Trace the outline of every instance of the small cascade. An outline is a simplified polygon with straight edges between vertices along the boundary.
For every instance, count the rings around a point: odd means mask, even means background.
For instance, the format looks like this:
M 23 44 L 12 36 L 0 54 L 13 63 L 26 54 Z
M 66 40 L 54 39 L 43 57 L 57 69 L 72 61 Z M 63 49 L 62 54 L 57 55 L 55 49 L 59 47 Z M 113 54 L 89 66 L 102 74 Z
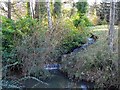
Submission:
M 54 63 L 56 64 L 48 64 L 44 66 L 44 69 L 49 70 L 53 70 L 60 69 L 60 64 Z

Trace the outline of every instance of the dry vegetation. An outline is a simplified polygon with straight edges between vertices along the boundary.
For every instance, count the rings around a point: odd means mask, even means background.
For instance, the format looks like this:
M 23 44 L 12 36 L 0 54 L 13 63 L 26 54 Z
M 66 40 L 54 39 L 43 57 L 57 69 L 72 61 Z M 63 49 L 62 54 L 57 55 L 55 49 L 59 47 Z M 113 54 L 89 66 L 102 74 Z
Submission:
M 76 78 L 83 79 L 90 81 L 95 81 L 96 83 L 96 87 L 104 87 L 104 86 L 108 87 L 112 85 L 118 85 L 118 79 L 117 75 L 118 69 L 118 29 L 115 30 L 114 48 L 114 53 L 111 55 L 109 50 L 107 38 L 108 38 L 108 31 L 107 26 L 97 26 L 93 28 L 93 33 L 95 33 L 99 38 L 96 43 L 90 46 L 85 50 L 81 52 L 76 53 L 72 53 L 68 55 L 64 55 L 62 58 L 62 69 L 64 72 L 68 72 L 68 74 L 71 78 L 74 74 Z
M 31 76 L 29 75 L 35 76 L 39 78 L 42 77 L 42 78 L 45 77 L 45 78 L 50 75 L 48 71 L 44 70 L 44 65 L 49 63 L 55 63 L 57 62 L 57 58 L 61 55 L 60 51 L 55 48 L 61 45 L 61 43 L 60 43 L 63 38 L 66 37 L 67 33 L 70 31 L 61 27 L 64 27 L 64 23 L 63 25 L 60 21 L 59 23 L 55 23 L 57 24 L 53 26 L 53 30 L 51 31 L 47 30 L 47 28 L 41 25 L 37 25 L 40 23 L 36 23 L 36 24 L 33 28 L 32 26 L 33 33 L 31 35 L 27 35 L 19 42 L 17 44 L 15 48 L 11 53 L 16 53 L 16 58 L 17 58 L 19 63 L 21 63 L 22 67 L 22 76 Z M 11 75 L 12 74 L 9 72 L 5 72 L 10 74 L 8 75 Z M 15 73 L 14 71 L 12 75 L 15 75 Z M 14 69 L 17 67 L 12 68 Z

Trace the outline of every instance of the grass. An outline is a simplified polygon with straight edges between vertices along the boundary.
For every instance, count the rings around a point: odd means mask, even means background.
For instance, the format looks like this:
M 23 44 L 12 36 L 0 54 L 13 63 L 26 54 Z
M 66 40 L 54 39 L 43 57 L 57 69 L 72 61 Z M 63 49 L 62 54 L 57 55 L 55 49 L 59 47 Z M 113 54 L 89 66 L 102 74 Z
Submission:
M 115 29 L 114 46 L 114 53 L 110 54 L 108 43 L 108 27 L 106 26 L 94 26 L 96 27 L 91 27 L 92 32 L 99 37 L 99 38 L 96 43 L 95 43 L 87 48 L 88 49 L 81 52 L 76 53 L 72 53 L 69 55 L 63 56 L 62 61 L 63 71 L 67 71 L 70 76 L 73 75 L 80 78 L 81 79 L 86 79 L 91 81 L 95 81 L 97 86 L 102 87 L 106 85 L 107 86 L 111 86 L 109 85 L 116 84 L 117 86 L 117 81 L 114 81 L 118 78 L 116 77 L 118 62 L 118 31 L 119 30 Z

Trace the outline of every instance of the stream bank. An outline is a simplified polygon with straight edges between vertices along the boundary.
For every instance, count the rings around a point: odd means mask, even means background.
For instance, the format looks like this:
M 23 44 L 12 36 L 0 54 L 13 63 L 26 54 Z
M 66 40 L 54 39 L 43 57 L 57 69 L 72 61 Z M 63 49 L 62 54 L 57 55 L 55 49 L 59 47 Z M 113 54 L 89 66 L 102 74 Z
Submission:
M 103 88 L 112 88 L 110 87 L 118 88 L 119 84 L 118 83 L 118 77 L 115 76 L 118 76 L 117 70 L 118 70 L 116 61 L 117 63 L 117 59 L 118 61 L 117 54 L 113 53 L 112 56 L 112 58 L 109 52 L 108 44 L 105 42 L 108 42 L 104 39 L 100 39 L 101 40 L 97 40 L 97 42 L 93 44 L 90 45 L 89 48 L 85 48 L 81 53 L 81 49 L 78 50 L 78 49 L 74 51 L 77 51 L 77 53 L 75 52 L 73 52 L 69 54 L 63 55 L 62 59 L 61 60 L 62 71 L 68 75 L 70 77 L 68 78 L 73 78 L 77 79 L 79 78 L 88 81 L 95 82 L 95 87 Z M 100 36 L 100 38 L 104 37 L 102 36 Z M 109 90 L 111 89 L 106 89 Z
M 15 81 L 13 80 L 13 82 L 17 81 L 17 83 L 13 84 L 15 83 L 9 83 L 9 81 L 11 82 L 12 80 L 8 80 L 8 83 L 3 87 L 8 88 L 20 88 L 18 87 L 23 88 L 21 87 L 28 88 L 80 88 L 84 90 L 87 90 L 91 88 L 94 88 L 94 82 L 86 81 L 88 80 L 83 80 L 78 77 L 75 77 L 75 75 L 71 76 L 66 72 L 62 71 L 63 70 L 58 68 L 58 66 L 59 68 L 61 64 L 57 65 L 56 63 L 55 65 L 50 67 L 50 65 L 45 66 L 44 68 L 48 71 L 49 71 L 51 75 L 49 76 L 52 76 L 45 79 L 43 78 L 36 79 L 38 78 L 34 78 L 34 74 L 33 77 L 31 76 L 28 78 L 22 77 L 24 78 L 26 78 L 21 80 L 20 78 L 20 81 L 18 80 L 19 81 L 15 80 Z M 84 50 L 88 46 L 94 43 L 95 41 L 92 39 L 87 39 L 91 42 L 88 42 L 82 46 L 75 49 L 72 53 L 80 50 Z M 56 66 L 57 68 L 55 68 Z M 4 83 L 6 83 L 5 81 Z M 53 69 L 55 70 L 52 70 Z
M 72 53 L 64 55 L 63 56 L 61 60 L 60 65 L 62 66 L 60 70 L 61 70 L 59 74 L 57 72 L 59 71 L 49 71 L 53 74 L 50 75 L 52 76 L 45 79 L 39 78 L 40 80 L 39 82 L 39 80 L 33 79 L 35 78 L 30 78 L 22 81 L 21 83 L 24 84 L 25 87 L 28 88 L 34 87 L 35 88 L 66 88 L 64 87 L 71 88 L 81 88 L 81 86 L 84 82 L 85 85 L 86 83 L 90 84 L 91 87 L 91 82 L 95 85 L 98 79 L 99 80 L 99 78 L 102 80 L 101 77 L 102 75 L 107 74 L 108 71 L 102 71 L 106 69 L 109 64 L 108 63 L 112 60 L 107 59 L 103 60 L 105 59 L 101 60 L 99 58 L 100 63 L 96 63 L 96 62 L 92 64 L 92 69 L 93 71 L 88 72 L 83 68 L 82 68 L 84 64 L 83 60 L 84 62 L 86 58 L 86 56 L 82 56 L 82 55 L 81 52 L 78 52 L 77 53 L 77 54 L 73 52 Z M 100 68 L 101 70 L 97 70 L 99 69 L 98 67 L 96 70 L 96 64 L 101 65 L 101 62 L 103 66 L 104 66 L 106 67 Z M 82 54 L 83 53 L 87 53 L 86 49 L 82 49 Z M 81 55 L 80 59 L 75 55 Z M 41 83 L 40 81 L 41 81 L 44 82 L 48 84 Z M 102 54 L 107 56 L 107 54 L 103 52 L 104 53 Z M 91 67 L 86 65 L 86 67 L 91 68 Z M 88 50 L 90 51 L 89 54 L 91 54 L 90 52 L 93 50 Z M 104 83 L 104 81 L 100 81 L 101 82 Z M 116 71 L 114 70 L 116 69 L 112 70 L 112 71 Z M 83 77 L 81 77 L 81 75 L 82 74 Z M 94 45 L 89 46 L 91 47 Z M 80 84 L 78 83 L 83 82 Z M 79 47 L 79 50 L 81 51 Z M 87 74 L 84 73 L 87 72 Z M 97 77 L 97 78 L 94 77 L 98 76 Z M 98 84 L 100 85 L 102 83 Z M 84 86 L 83 84 L 82 88 Z M 100 57 L 100 52 L 99 55 Z M 82 60 L 81 57 L 83 58 Z M 79 59 L 78 61 L 76 60 Z M 68 62 L 69 59 L 69 64 Z M 91 81 L 94 80 L 93 82 Z M 81 72 L 81 74 L 79 73 Z M 95 80 L 95 84 L 94 82 Z M 88 87 L 87 85 L 86 87 Z M 105 65 L 104 64 L 105 62 Z M 80 80 L 81 79 L 83 80 Z

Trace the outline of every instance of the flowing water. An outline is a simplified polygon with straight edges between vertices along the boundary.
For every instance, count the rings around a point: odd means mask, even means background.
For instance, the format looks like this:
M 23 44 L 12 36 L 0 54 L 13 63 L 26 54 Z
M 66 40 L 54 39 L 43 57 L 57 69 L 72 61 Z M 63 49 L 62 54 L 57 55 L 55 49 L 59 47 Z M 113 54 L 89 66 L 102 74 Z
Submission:
M 59 70 L 53 70 L 51 71 L 50 71 L 52 75 L 51 77 L 46 79 L 46 80 L 43 81 L 44 83 L 37 82 L 36 80 L 32 79 L 28 79 L 24 81 L 22 81 L 22 85 L 23 83 L 25 87 L 28 88 L 71 88 L 75 87 L 80 88 L 83 90 L 88 90 L 88 88 L 93 88 L 94 84 L 89 82 L 81 81 L 77 83 L 76 83 L 71 80 L 69 80 L 69 79 L 59 72 Z

